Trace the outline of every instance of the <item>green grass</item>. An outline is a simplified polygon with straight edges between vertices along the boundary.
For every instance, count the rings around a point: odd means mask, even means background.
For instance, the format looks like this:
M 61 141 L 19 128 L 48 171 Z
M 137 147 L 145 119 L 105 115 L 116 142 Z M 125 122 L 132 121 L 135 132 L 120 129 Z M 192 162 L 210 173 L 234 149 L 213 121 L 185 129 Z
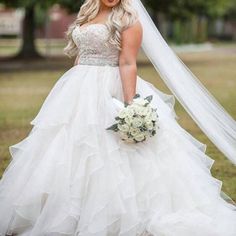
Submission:
M 65 45 L 65 40 L 63 39 L 52 39 L 48 40 L 44 39 L 37 39 L 36 42 L 36 46 L 39 52 L 43 55 L 49 55 L 47 54 L 54 55 L 61 55 L 63 51 L 63 49 Z M 12 56 L 16 54 L 19 50 L 21 45 L 21 40 L 19 39 L 0 39 L 0 56 Z
M 64 68 L 52 71 L 48 69 L 37 71 L 27 70 L 27 65 L 25 71 L 17 71 L 1 73 L 0 78 L 0 160 L 0 176 L 10 161 L 10 156 L 8 150 L 9 146 L 16 143 L 25 138 L 31 128 L 30 121 L 34 118 L 48 93 L 53 85 L 65 70 Z M 182 58 L 196 75 L 200 78 L 206 87 L 212 92 L 231 115 L 236 119 L 236 95 L 235 91 L 236 85 L 236 72 L 235 68 L 236 62 L 236 55 L 228 52 L 219 52 L 215 51 L 210 53 L 195 53 L 182 55 Z M 215 177 L 223 181 L 223 190 L 236 201 L 236 167 L 229 163 L 223 155 L 213 145 L 193 122 L 178 103 L 176 105 L 176 112 L 180 118 L 179 122 L 185 129 L 202 142 L 208 145 L 207 153 L 216 161 L 213 167 L 212 172 Z M 139 68 L 139 74 L 142 78 L 151 82 L 162 91 L 169 93 L 169 92 L 152 67 L 148 65 Z

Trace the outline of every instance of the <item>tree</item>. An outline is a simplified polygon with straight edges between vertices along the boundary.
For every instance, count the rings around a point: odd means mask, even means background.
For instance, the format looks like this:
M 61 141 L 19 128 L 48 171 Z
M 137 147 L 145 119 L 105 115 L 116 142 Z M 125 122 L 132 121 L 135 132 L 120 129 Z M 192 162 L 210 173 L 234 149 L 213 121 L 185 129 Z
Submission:
M 208 19 L 213 19 L 217 17 L 222 16 L 227 12 L 229 12 L 228 8 L 232 9 L 233 3 L 236 0 L 171 0 L 143 0 L 144 4 L 155 13 L 153 18 L 157 25 L 163 20 L 168 22 L 172 22 L 171 27 L 168 31 L 164 30 L 166 37 L 171 37 L 174 41 L 179 43 L 198 42 L 202 42 L 206 40 L 208 35 Z
M 191 17 L 194 14 L 207 16 L 212 17 L 222 15 L 227 11 L 230 4 L 236 0 L 193 0 L 143 0 L 144 4 L 154 10 L 158 12 L 161 12 L 172 18 L 178 18 L 178 19 Z
M 46 0 L 42 1 L 34 0 L 0 0 L 0 1 L 8 7 L 17 8 L 24 8 L 25 14 L 23 21 L 22 30 L 22 43 L 21 48 L 19 52 L 16 57 L 17 58 L 30 59 L 35 58 L 39 58 L 41 57 L 38 52 L 36 48 L 35 42 L 36 16 L 36 11 L 37 7 L 40 8 L 44 9 L 46 11 L 49 7 L 55 3 L 58 3 L 70 11 L 78 11 L 81 5 L 82 1 L 66 0 Z
M 236 17 L 236 7 L 235 0 L 229 0 L 229 2 L 227 10 L 224 16 L 230 19 L 234 19 L 235 21 Z
M 19 58 L 23 58 L 27 59 L 36 58 L 40 57 L 35 45 L 35 31 L 36 27 L 35 23 L 36 15 L 36 9 L 42 8 L 45 11 L 51 6 L 55 3 L 59 4 L 67 9 L 71 12 L 75 12 L 79 10 L 80 7 L 84 0 L 45 0 L 41 1 L 35 0 L 0 0 L 0 2 L 5 4 L 7 6 L 15 8 L 24 8 L 25 12 L 25 16 L 23 21 L 22 38 L 22 43 L 20 51 L 17 56 Z M 143 0 L 144 4 L 149 8 L 156 12 L 161 12 L 171 18 L 186 19 L 190 17 L 194 14 L 210 16 L 223 15 L 227 9 L 230 15 L 229 7 L 231 3 L 233 5 L 234 0 L 168 0 Z M 236 11 L 234 9 L 233 13 Z

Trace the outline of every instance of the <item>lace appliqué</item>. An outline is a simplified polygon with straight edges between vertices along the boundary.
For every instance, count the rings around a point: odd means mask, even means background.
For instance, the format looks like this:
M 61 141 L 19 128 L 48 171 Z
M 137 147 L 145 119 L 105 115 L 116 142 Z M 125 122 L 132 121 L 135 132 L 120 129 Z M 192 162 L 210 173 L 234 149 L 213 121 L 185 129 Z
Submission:
M 119 66 L 119 50 L 115 46 L 108 43 L 109 32 L 105 24 L 94 24 L 93 25 L 89 25 L 85 27 L 86 28 L 77 26 L 72 33 L 72 37 L 74 41 L 78 48 L 79 58 L 79 64 L 84 65 L 90 65 L 103 66 L 107 65 L 112 66 Z

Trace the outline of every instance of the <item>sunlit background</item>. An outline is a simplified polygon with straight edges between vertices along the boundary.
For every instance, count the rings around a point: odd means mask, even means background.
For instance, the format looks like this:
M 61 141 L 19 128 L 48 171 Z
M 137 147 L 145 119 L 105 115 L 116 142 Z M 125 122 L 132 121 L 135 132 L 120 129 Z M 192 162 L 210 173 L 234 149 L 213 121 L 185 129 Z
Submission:
M 16 143 L 25 138 L 31 129 L 30 122 L 37 113 L 45 98 L 54 84 L 66 70 L 73 66 L 73 59 L 66 58 L 63 54 L 63 49 L 65 45 L 64 34 L 69 24 L 73 22 L 82 2 L 74 0 L 45 0 L 41 1 L 35 0 L 0 0 L 0 176 L 10 161 L 9 146 Z M 162 34 L 176 52 L 220 102 L 231 115 L 236 119 L 236 0 L 149 0 L 143 1 L 153 20 Z M 212 170 L 214 176 L 223 181 L 223 190 L 236 201 L 236 168 L 221 154 L 192 121 L 180 105 L 176 102 L 176 111 L 180 118 L 178 122 L 194 136 L 208 145 L 208 154 L 216 161 Z M 151 82 L 162 91 L 170 93 L 158 76 L 141 50 L 138 60 L 139 73 L 142 78 Z

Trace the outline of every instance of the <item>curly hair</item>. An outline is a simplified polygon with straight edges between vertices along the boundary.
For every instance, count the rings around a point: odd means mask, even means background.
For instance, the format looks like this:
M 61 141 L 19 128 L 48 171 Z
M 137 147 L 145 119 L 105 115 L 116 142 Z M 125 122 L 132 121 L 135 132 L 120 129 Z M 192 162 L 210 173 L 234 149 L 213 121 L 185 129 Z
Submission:
M 136 22 L 138 18 L 137 12 L 133 8 L 131 4 L 132 0 L 121 0 L 117 5 L 113 7 L 106 23 L 110 33 L 109 37 L 108 42 L 116 46 L 121 51 L 121 32 Z M 68 29 L 66 35 L 68 42 L 67 46 L 64 49 L 65 54 L 71 57 L 77 54 L 78 49 L 72 38 L 72 33 L 76 26 L 79 26 L 91 21 L 96 17 L 99 11 L 100 5 L 100 0 L 86 0 L 84 4 L 81 7 L 76 20 L 72 24 Z

